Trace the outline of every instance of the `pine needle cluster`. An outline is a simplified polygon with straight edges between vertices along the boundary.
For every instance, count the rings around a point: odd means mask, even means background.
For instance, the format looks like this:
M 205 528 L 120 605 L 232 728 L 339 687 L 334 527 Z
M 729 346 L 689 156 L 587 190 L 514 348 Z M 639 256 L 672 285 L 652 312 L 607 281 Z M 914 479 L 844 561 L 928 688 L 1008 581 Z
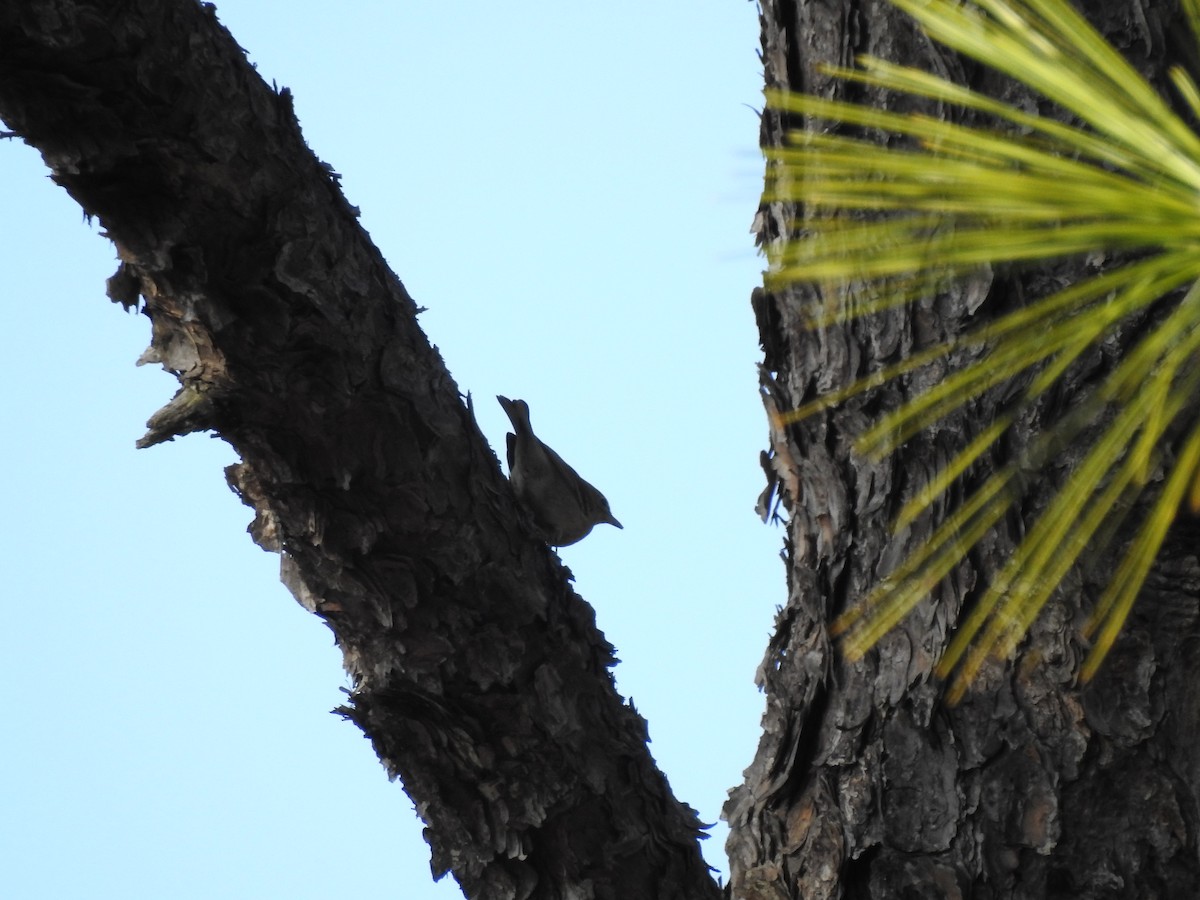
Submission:
M 925 72 L 864 56 L 856 69 L 827 68 L 837 78 L 972 110 L 996 126 L 978 127 L 807 95 L 769 92 L 770 106 L 806 117 L 811 126 L 769 152 L 766 200 L 803 204 L 803 235 L 768 248 L 768 286 L 811 281 L 836 298 L 845 283 L 865 285 L 868 298 L 811 313 L 814 328 L 909 303 L 946 279 L 970 275 L 984 265 L 1027 264 L 1102 251 L 1119 251 L 1128 262 L 1059 291 L 948 343 L 924 351 L 783 416 L 785 422 L 808 417 L 967 346 L 984 350 L 978 360 L 879 420 L 857 440 L 858 452 L 882 456 L 997 385 L 1025 376 L 1023 394 L 995 421 L 981 424 L 978 435 L 899 512 L 893 527 L 902 529 L 923 513 L 1090 349 L 1154 304 L 1170 304 L 1078 409 L 1045 429 L 1019 459 L 992 473 L 949 514 L 929 540 L 833 625 L 851 658 L 861 656 L 935 587 L 1022 496 L 1028 473 L 1047 463 L 1056 447 L 1087 434 L 1092 444 L 962 623 L 938 667 L 957 700 L 988 658 L 1009 658 L 1072 565 L 1113 537 L 1115 515 L 1147 508 L 1084 632 L 1092 645 L 1080 676 L 1089 679 L 1110 649 L 1180 507 L 1200 508 L 1200 165 L 1200 139 L 1126 60 L 1063 0 L 892 0 L 938 41 L 1026 84 L 1070 114 L 1077 126 L 1033 114 Z M 1185 70 L 1174 68 L 1169 78 L 1199 120 L 1200 91 Z M 841 124 L 903 137 L 895 147 L 832 131 Z M 1200 42 L 1200 0 L 1183 0 L 1187 19 Z M 1165 478 L 1151 479 L 1166 464 Z

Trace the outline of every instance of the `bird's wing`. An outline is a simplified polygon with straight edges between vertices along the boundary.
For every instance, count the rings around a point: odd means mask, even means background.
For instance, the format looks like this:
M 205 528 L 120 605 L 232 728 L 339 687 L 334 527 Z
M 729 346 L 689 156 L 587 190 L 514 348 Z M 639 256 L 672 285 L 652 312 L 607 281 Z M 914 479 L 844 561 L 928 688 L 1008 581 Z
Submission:
M 584 479 L 552 449 L 542 444 L 548 456 L 556 467 L 564 488 L 572 492 L 581 510 L 588 515 L 604 512 L 611 518 L 611 513 L 608 513 L 608 502 L 602 493 L 589 482 Z
M 516 435 L 512 433 L 508 433 L 506 436 L 506 442 L 507 458 L 510 474 L 513 468 L 515 453 Z

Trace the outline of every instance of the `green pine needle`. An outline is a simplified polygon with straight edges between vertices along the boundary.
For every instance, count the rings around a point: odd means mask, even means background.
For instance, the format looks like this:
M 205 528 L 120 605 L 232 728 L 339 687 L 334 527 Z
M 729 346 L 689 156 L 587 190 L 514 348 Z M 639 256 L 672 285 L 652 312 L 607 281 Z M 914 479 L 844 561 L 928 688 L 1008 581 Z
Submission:
M 901 509 L 893 528 L 905 529 L 947 491 L 1072 364 L 1127 320 L 1189 285 L 1193 286 L 1130 351 L 1090 398 L 1043 432 L 1024 456 L 992 475 L 871 593 L 832 624 L 851 658 L 860 657 L 938 586 L 1020 497 L 1030 477 L 1069 442 L 1092 441 L 1087 453 L 963 622 L 938 666 L 938 675 L 953 679 L 948 696 L 958 700 L 988 660 L 1010 657 L 1071 567 L 1111 539 L 1118 520 L 1134 508 L 1159 467 L 1169 471 L 1082 637 L 1095 639 L 1080 676 L 1089 679 L 1110 648 L 1181 504 L 1200 509 L 1200 418 L 1195 405 L 1200 374 L 1200 140 L 1125 60 L 1063 0 L 891 0 L 917 19 L 931 37 L 1030 86 L 1078 118 L 1081 127 L 1045 119 L 918 70 L 864 57 L 858 69 L 828 68 L 835 77 L 975 111 L 996 120 L 993 128 L 973 127 L 812 96 L 768 91 L 771 106 L 807 118 L 813 130 L 791 134 L 789 146 L 769 150 L 764 201 L 801 204 L 806 217 L 791 224 L 798 237 L 768 246 L 767 286 L 809 281 L 834 298 L 854 284 L 854 299 L 809 312 L 814 329 L 907 304 L 992 264 L 1034 262 L 1104 250 L 1132 253 L 1138 260 L 1067 288 L 946 344 L 924 350 L 779 417 L 779 425 L 814 415 L 959 350 L 970 349 L 978 360 L 879 420 L 856 440 L 859 452 L 882 456 L 1000 384 L 1028 371 L 1033 376 L 1011 410 L 989 424 Z M 890 146 L 819 130 L 822 121 L 895 135 Z M 1170 75 L 1182 98 L 1200 115 L 1200 92 L 1191 76 L 1176 68 Z M 1200 0 L 1184 0 L 1185 14 L 1200 36 Z M 1188 434 L 1176 455 L 1170 450 L 1179 433 Z

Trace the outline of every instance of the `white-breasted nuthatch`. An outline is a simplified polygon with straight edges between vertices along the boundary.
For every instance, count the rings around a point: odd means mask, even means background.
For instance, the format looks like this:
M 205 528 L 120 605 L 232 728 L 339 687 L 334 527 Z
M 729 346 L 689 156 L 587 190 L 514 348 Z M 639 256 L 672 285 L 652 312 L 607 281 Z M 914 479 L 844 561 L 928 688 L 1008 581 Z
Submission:
M 509 478 L 519 502 L 529 514 L 540 537 L 553 546 L 566 546 L 581 540 L 598 524 L 605 523 L 624 528 L 612 514 L 607 500 L 597 489 L 585 480 L 554 451 L 536 437 L 530 425 L 529 408 L 525 401 L 498 396 L 497 399 L 512 423 L 515 433 L 507 434 L 507 455 L 510 473 Z

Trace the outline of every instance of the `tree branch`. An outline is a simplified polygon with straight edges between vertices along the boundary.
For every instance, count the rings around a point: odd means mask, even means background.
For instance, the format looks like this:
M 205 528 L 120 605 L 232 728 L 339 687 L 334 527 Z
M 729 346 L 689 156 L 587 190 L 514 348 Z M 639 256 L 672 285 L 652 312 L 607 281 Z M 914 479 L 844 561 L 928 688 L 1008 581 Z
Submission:
M 306 149 L 287 94 L 265 86 L 208 6 L 182 0 L 141 4 L 39 0 L 0 8 L 0 117 L 41 153 L 53 176 L 106 229 L 122 261 L 109 296 L 129 304 L 140 292 L 154 335 L 144 360 L 159 361 L 181 379 L 180 393 L 152 419 L 143 445 L 210 428 L 234 446 L 242 461 L 226 474 L 256 516 L 250 532 L 263 547 L 282 552 L 284 581 L 334 632 L 355 687 L 344 713 L 366 731 L 391 776 L 399 776 L 427 824 L 435 874 L 452 871 L 470 897 L 700 898 L 720 895 L 698 852 L 696 813 L 675 799 L 647 751 L 645 722 L 616 694 L 610 672 L 614 655 L 554 554 L 524 533 L 508 486 L 457 387 L 416 323 L 418 309 L 358 224 L 331 171 Z

